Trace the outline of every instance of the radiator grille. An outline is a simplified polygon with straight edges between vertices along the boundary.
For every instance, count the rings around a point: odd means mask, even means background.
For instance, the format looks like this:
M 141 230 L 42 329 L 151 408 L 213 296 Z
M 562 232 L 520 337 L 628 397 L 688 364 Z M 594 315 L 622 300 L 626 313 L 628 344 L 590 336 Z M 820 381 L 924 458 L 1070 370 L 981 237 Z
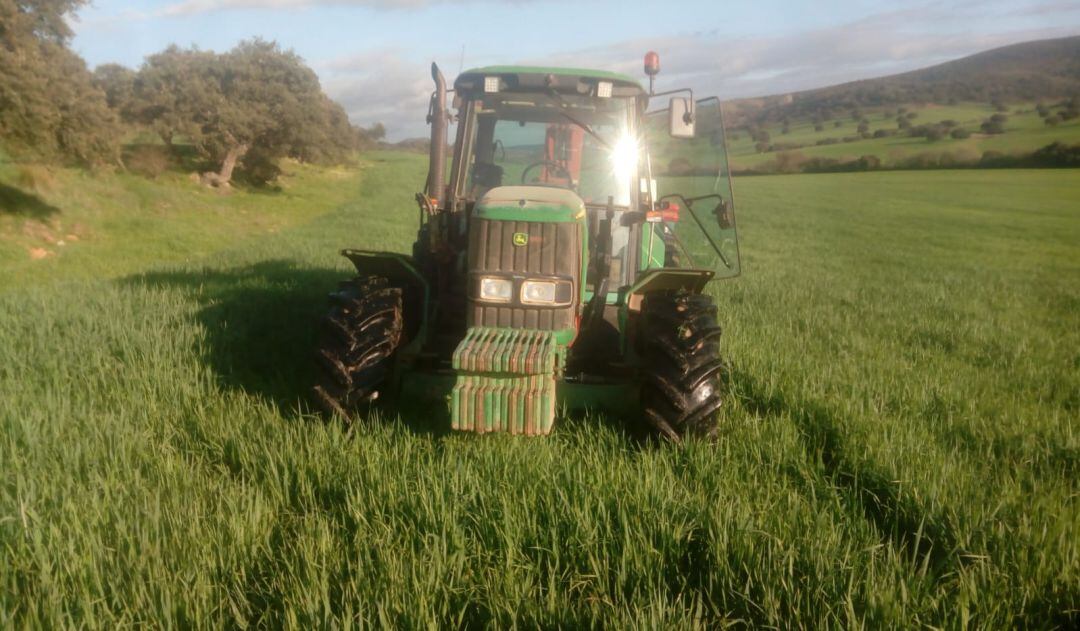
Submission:
M 525 276 L 559 276 L 573 279 L 575 283 L 575 300 L 570 306 L 558 308 L 511 305 L 499 306 L 469 298 L 468 326 L 506 327 L 551 330 L 571 328 L 575 325 L 577 294 L 581 277 L 581 264 L 582 248 L 579 224 L 493 220 L 476 218 L 470 227 L 469 268 L 471 273 Z M 525 234 L 527 241 L 525 245 L 514 245 L 514 234 Z

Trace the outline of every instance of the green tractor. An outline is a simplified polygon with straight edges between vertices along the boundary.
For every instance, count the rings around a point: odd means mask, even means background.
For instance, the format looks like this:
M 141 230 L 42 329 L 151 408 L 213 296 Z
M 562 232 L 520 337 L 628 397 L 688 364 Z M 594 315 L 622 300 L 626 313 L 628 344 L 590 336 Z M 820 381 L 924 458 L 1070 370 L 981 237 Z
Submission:
M 359 274 L 332 294 L 317 353 L 321 370 L 312 398 L 329 413 L 354 418 L 375 400 L 434 398 L 448 405 L 453 430 L 539 435 L 550 433 L 558 409 L 592 408 L 645 422 L 639 426 L 677 442 L 686 436 L 713 436 L 722 397 L 717 308 L 705 289 L 711 281 L 739 275 L 739 259 L 721 108 L 717 98 L 695 100 L 691 90 L 652 91 L 660 60 L 651 51 L 644 59 L 650 90 L 626 75 L 594 70 L 497 66 L 464 71 L 449 90 L 437 66 L 431 65 L 435 85 L 427 118 L 432 130 L 426 191 L 417 195 L 421 225 L 411 254 L 344 249 Z M 659 97 L 668 97 L 663 109 L 648 109 Z M 449 125 L 456 124 L 456 139 L 448 146 Z

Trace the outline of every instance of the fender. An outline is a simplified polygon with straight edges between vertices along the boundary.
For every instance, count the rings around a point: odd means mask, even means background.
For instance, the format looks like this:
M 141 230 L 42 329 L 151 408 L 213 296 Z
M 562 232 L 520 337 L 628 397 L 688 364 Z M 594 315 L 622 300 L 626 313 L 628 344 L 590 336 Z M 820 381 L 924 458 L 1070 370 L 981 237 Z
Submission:
M 626 290 L 625 306 L 628 310 L 635 313 L 640 311 L 643 298 L 646 294 L 656 291 L 684 290 L 696 294 L 701 293 L 705 286 L 715 275 L 714 270 L 702 269 L 670 268 L 655 268 L 643 271 L 631 287 Z
M 418 270 L 412 257 L 400 253 L 349 249 L 343 249 L 340 253 L 351 261 L 359 275 L 375 275 L 385 277 L 394 285 L 403 288 L 406 314 L 419 314 L 419 320 L 411 322 L 405 321 L 409 341 L 422 340 L 426 338 L 430 309 L 430 287 L 428 282 Z

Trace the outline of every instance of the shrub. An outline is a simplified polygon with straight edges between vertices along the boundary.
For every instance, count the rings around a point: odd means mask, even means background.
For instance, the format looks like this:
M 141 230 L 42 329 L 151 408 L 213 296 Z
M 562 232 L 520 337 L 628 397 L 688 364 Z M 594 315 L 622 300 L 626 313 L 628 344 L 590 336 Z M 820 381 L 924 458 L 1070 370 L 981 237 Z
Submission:
M 819 122 L 814 124 L 814 129 L 816 132 L 820 132 L 824 130 L 824 126 L 823 124 Z
M 878 129 L 873 133 L 872 138 L 881 138 L 888 137 L 894 135 L 894 133 L 892 130 L 882 129 Z
M 907 157 L 896 162 L 896 167 L 907 169 L 925 169 L 938 168 L 941 155 L 931 152 L 923 152 L 912 156 Z
M 1061 121 L 1060 117 L 1056 115 L 1051 115 L 1044 118 L 1044 123 L 1049 126 L 1057 126 Z
M 970 133 L 968 130 L 958 127 L 950 131 L 950 136 L 955 139 L 965 139 L 970 137 Z
M 996 166 L 1000 166 L 1006 161 L 1007 157 L 1003 152 L 995 150 L 987 150 L 982 155 L 980 159 L 980 165 L 985 167 Z
M 689 160 L 684 157 L 676 157 L 669 162 L 668 169 L 669 174 L 678 176 L 681 175 L 688 175 L 692 170 L 692 166 Z
M 281 174 L 281 168 L 271 154 L 265 151 L 253 151 L 244 156 L 244 161 L 237 170 L 237 178 L 247 185 L 262 187 L 269 184 Z
M 874 170 L 880 168 L 881 164 L 881 159 L 874 155 L 863 155 L 852 164 L 854 170 L 866 171 L 867 170 Z
M 925 136 L 926 136 L 927 140 L 932 142 L 940 140 L 944 138 L 946 134 L 945 128 L 938 126 L 931 126 L 927 128 Z
M 985 134 L 1000 134 L 1005 132 L 1004 126 L 1001 122 L 990 120 L 985 120 L 980 127 Z
M 840 166 L 840 161 L 832 158 L 814 157 L 807 160 L 803 163 L 803 171 L 809 173 L 834 171 L 839 164 Z
M 1075 144 L 1070 146 L 1059 142 L 1056 142 L 1039 149 L 1032 153 L 1030 160 L 1033 166 L 1046 167 L 1062 167 L 1073 168 L 1080 167 L 1080 144 Z
M 774 162 L 774 170 L 783 173 L 795 173 L 799 172 L 806 161 L 806 157 L 801 153 L 797 151 L 782 151 L 777 156 Z
M 124 166 L 133 173 L 152 179 L 156 178 L 168 170 L 173 163 L 168 148 L 162 145 L 139 144 L 129 148 L 123 157 Z
M 15 178 L 16 185 L 23 190 L 41 193 L 51 190 L 55 184 L 55 177 L 50 169 L 40 164 L 22 164 L 18 166 Z

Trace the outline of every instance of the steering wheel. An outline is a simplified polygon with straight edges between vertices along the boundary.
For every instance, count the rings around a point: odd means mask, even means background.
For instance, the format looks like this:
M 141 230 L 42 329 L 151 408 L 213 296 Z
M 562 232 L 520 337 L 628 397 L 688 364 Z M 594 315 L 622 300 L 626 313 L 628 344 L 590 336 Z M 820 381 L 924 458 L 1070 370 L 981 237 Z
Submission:
M 575 190 L 575 186 L 571 173 L 563 166 L 556 162 L 548 160 L 542 160 L 533 163 L 526 167 L 522 173 L 521 180 L 521 184 L 527 184 L 527 176 L 529 172 L 538 167 L 545 166 L 550 168 L 556 176 L 565 177 L 569 182 L 569 187 Z M 538 184 L 542 186 L 546 184 Z

